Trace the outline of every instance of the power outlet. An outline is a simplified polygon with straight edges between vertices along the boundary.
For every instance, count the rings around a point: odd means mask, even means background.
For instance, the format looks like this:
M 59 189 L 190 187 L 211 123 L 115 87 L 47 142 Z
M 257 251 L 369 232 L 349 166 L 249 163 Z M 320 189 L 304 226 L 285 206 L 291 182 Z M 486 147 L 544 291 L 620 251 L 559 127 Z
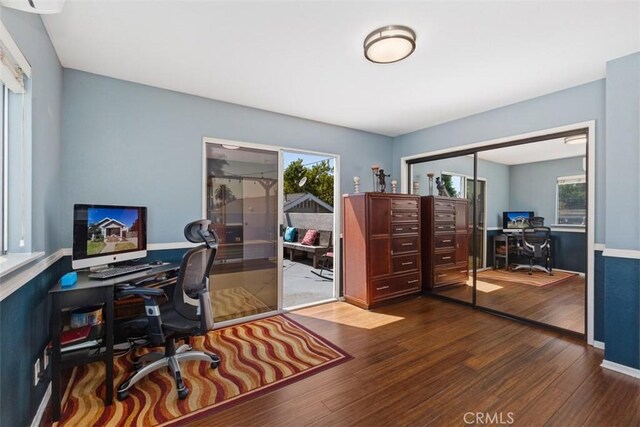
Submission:
M 36 386 L 38 385 L 40 378 L 39 379 L 40 371 L 40 360 L 39 358 L 35 361 L 34 366 L 34 370 L 33 385 Z

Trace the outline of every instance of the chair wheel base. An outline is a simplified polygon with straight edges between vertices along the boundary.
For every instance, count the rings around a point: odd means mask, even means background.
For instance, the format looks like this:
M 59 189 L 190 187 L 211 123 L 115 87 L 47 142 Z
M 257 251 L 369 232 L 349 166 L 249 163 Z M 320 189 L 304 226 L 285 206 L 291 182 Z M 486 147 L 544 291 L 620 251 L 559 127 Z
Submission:
M 129 394 L 128 390 L 124 390 L 126 391 L 118 391 L 117 393 L 117 397 L 118 401 L 122 401 L 126 399 L 127 398 Z
M 186 399 L 189 393 L 189 389 L 186 387 L 182 388 L 184 389 L 178 390 L 178 398 L 179 400 L 183 400 Z

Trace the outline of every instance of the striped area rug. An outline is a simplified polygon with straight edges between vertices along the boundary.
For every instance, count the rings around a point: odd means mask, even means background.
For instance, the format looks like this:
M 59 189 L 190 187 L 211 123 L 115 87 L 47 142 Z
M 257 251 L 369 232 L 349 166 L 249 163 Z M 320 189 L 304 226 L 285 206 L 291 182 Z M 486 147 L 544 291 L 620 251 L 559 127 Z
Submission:
M 530 276 L 526 270 L 513 271 L 488 269 L 477 273 L 477 278 L 487 282 L 493 283 L 496 281 L 500 282 L 500 281 L 524 284 L 539 287 L 543 287 L 556 284 L 563 282 L 572 277 L 576 276 L 578 274 L 559 271 L 555 270 L 551 276 L 544 272 L 538 271 L 534 271 Z
M 216 322 L 220 322 L 231 319 L 244 317 L 266 312 L 272 310 L 267 305 L 243 287 L 235 287 L 223 289 L 213 289 L 210 291 L 213 310 Z
M 211 414 L 228 406 L 267 392 L 349 360 L 350 356 L 326 340 L 285 316 L 280 315 L 214 331 L 192 340 L 193 349 L 204 349 L 220 354 L 221 362 L 217 369 L 212 370 L 207 363 L 190 361 L 181 365 L 185 382 L 191 391 L 186 400 L 178 400 L 173 377 L 164 369 L 156 371 L 130 389 L 129 397 L 122 402 L 115 400 L 111 406 L 104 407 L 102 398 L 105 394 L 103 362 L 74 368 L 63 393 L 61 422 L 53 424 L 63 426 L 136 426 L 181 425 L 187 421 Z M 114 365 L 115 385 L 119 384 L 131 368 L 132 355 L 116 358 Z

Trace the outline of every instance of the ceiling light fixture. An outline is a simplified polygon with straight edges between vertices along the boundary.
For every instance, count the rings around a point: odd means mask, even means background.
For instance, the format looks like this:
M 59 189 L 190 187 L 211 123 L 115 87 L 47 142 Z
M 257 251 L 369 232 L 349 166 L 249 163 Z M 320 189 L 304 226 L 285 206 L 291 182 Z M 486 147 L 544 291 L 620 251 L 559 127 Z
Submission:
M 239 146 L 234 145 L 222 144 L 222 147 L 226 149 L 232 150 L 236 150 L 240 148 Z
M 369 34 L 364 41 L 364 54 L 367 59 L 372 62 L 385 64 L 399 61 L 411 55 L 415 49 L 416 45 L 416 34 L 411 28 L 399 25 L 389 25 L 377 29 Z
M 587 143 L 587 136 L 583 134 L 579 135 L 577 135 L 566 137 L 565 138 L 565 144 L 575 145 Z

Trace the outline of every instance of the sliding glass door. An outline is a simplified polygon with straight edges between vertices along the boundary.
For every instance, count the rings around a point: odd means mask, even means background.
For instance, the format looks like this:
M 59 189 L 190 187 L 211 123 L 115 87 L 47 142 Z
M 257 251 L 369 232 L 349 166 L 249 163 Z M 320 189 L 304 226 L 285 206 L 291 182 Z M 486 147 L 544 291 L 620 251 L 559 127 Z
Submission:
M 205 147 L 206 153 L 206 172 L 205 181 L 206 215 L 221 240 L 210 284 L 216 322 L 228 321 L 278 310 L 281 257 L 279 253 L 279 229 L 278 178 L 279 152 L 211 143 L 206 143 Z

